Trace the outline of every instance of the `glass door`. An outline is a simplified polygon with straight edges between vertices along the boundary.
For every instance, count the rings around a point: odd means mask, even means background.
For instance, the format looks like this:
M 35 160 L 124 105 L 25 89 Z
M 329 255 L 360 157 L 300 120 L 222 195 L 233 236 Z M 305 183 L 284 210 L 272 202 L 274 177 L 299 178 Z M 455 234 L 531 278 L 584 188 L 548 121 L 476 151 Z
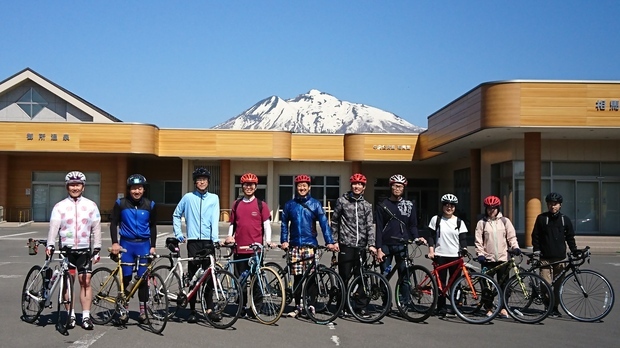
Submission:
M 593 182 L 577 181 L 576 184 L 575 225 L 575 230 L 579 232 L 594 232 L 599 230 L 599 218 L 598 214 L 599 200 L 599 195 L 598 182 Z
M 620 222 L 620 183 L 616 182 L 603 182 L 602 184 L 601 197 L 602 195 L 601 204 L 601 226 L 600 232 L 606 234 L 613 234 L 617 233 Z

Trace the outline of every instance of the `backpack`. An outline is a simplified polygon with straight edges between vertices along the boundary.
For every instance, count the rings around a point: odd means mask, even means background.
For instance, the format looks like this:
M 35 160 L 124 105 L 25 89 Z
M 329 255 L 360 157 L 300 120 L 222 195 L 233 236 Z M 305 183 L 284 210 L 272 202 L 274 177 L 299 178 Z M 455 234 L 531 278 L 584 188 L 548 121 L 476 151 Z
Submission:
M 439 239 L 440 235 L 440 229 L 441 215 L 438 214 L 436 219 L 435 232 L 437 236 L 437 239 Z M 462 222 L 462 221 L 457 215 L 457 231 L 461 232 L 460 231 L 460 229 Z
M 566 235 L 567 230 L 566 225 L 565 227 L 564 217 L 563 213 L 561 216 L 562 226 L 564 228 L 564 232 Z M 546 216 L 546 226 L 550 225 L 549 224 L 549 218 L 550 217 Z
M 236 232 L 236 226 L 237 226 L 236 222 L 237 216 L 236 211 L 238 206 L 242 200 L 242 198 L 238 198 L 235 202 L 232 209 L 234 219 L 232 222 L 233 228 L 233 236 Z M 260 218 L 261 218 L 261 225 L 263 239 L 265 234 L 263 221 L 262 220 L 262 216 L 263 202 L 257 197 L 254 198 L 258 201 L 257 202 Z

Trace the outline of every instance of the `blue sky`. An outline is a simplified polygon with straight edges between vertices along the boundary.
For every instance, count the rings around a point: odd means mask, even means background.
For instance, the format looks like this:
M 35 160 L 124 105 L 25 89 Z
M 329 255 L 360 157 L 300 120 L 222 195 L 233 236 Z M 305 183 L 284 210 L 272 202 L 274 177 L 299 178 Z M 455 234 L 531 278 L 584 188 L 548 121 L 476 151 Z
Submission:
M 428 115 L 485 81 L 525 79 L 562 80 L 620 80 L 620 1 L 475 1 L 268 1 L 10 1 L 3 3 L 0 19 L 2 30 L 0 37 L 0 81 L 28 67 L 124 121 L 156 124 L 162 128 L 209 128 L 239 114 L 261 99 L 274 95 L 287 99 L 316 88 L 340 99 L 374 106 L 397 114 L 415 125 L 426 127 Z

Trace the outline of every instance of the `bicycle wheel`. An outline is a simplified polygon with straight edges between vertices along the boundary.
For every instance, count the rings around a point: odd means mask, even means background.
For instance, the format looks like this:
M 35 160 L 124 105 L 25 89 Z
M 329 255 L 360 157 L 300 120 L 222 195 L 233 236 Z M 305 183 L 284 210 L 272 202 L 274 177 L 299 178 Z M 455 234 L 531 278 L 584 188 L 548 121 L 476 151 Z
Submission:
M 266 262 L 263 267 L 268 267 L 274 270 L 276 270 L 282 281 L 284 287 L 285 297 L 285 306 L 289 305 L 292 303 L 293 297 L 292 289 L 289 288 L 287 279 L 288 275 L 287 274 L 287 270 L 286 270 L 278 264 L 274 262 Z
M 258 273 L 253 275 L 250 282 L 250 302 L 252 310 L 257 320 L 264 324 L 270 325 L 278 321 L 282 314 L 285 304 L 285 292 L 283 283 L 276 270 L 266 267 L 261 267 Z
M 392 297 L 390 285 L 386 278 L 382 275 L 373 271 L 364 271 L 361 275 L 356 276 L 350 283 L 347 290 L 346 295 L 347 306 L 350 310 L 351 315 L 361 322 L 368 323 L 373 323 L 378 321 L 387 315 L 391 308 Z
M 168 316 L 170 320 L 173 316 L 177 313 L 178 309 L 183 303 L 186 297 L 182 284 L 180 277 L 176 271 L 172 271 L 172 267 L 165 265 L 159 266 L 151 272 L 158 274 L 163 279 L 165 287 L 167 291 L 168 303 Z
M 508 314 L 517 321 L 525 323 L 537 323 L 545 319 L 549 314 L 553 307 L 553 298 L 549 299 L 548 294 L 552 293 L 551 286 L 541 277 L 532 273 L 519 273 L 520 280 L 515 276 L 511 277 L 506 284 L 503 293 L 503 300 Z
M 146 305 L 145 312 L 147 316 L 149 326 L 154 333 L 159 334 L 165 329 L 169 316 L 169 303 L 167 294 L 168 294 L 164 281 L 159 274 L 154 273 L 150 273 L 147 278 L 148 284 L 148 298 Z
M 204 315 L 207 320 L 213 327 L 223 329 L 231 327 L 237 320 L 241 314 L 243 299 L 243 292 L 240 284 L 236 277 L 231 273 L 224 270 L 218 269 L 214 272 L 216 280 L 215 285 L 211 276 L 202 284 L 201 293 L 201 303 Z
M 577 270 L 566 277 L 561 284 L 559 292 L 560 296 L 560 304 L 563 309 L 568 315 L 577 320 L 585 322 L 592 322 L 600 320 L 606 316 L 611 311 L 615 299 L 613 289 L 608 280 L 601 274 L 595 271 L 589 270 Z
M 111 270 L 101 266 L 92 272 L 90 282 L 92 291 L 91 318 L 94 324 L 103 325 L 109 323 L 113 318 L 116 311 L 116 305 L 118 297 L 120 293 L 120 285 L 116 276 L 113 276 Z
M 408 279 L 403 282 L 399 281 L 396 287 L 395 292 L 397 307 L 402 316 L 413 322 L 421 322 L 427 319 L 433 312 L 437 304 L 437 287 L 436 282 L 430 271 L 424 267 L 419 265 L 412 265 L 408 271 Z
M 22 314 L 22 320 L 28 323 L 34 323 L 39 317 L 41 312 L 42 312 L 45 300 L 44 295 L 44 275 L 41 271 L 41 267 L 35 264 L 29 271 L 23 284 L 21 300 Z
M 451 304 L 457 316 L 468 323 L 477 324 L 481 324 L 489 322 L 495 318 L 499 313 L 502 307 L 502 299 L 500 287 L 494 279 L 487 275 L 479 273 L 471 273 L 468 278 L 464 276 L 459 277 L 450 288 L 450 296 Z
M 340 313 L 344 305 L 345 299 L 344 300 L 345 288 L 342 279 L 335 270 L 325 267 L 319 267 L 316 271 L 311 273 L 304 283 L 302 289 L 302 294 L 304 309 L 311 320 L 318 324 L 326 324 L 335 320 Z
M 71 321 L 70 314 L 73 308 L 73 277 L 70 276 L 69 272 L 63 272 L 59 289 L 58 294 L 58 302 L 57 306 L 58 312 L 57 311 L 58 318 L 56 326 L 57 330 L 62 334 L 66 335 L 68 331 L 70 322 Z

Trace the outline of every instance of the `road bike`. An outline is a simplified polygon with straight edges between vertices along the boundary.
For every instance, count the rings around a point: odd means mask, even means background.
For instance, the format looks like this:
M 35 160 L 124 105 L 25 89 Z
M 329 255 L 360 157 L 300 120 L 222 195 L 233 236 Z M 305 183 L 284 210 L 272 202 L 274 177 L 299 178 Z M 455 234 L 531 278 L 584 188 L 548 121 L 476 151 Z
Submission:
M 320 264 L 320 259 L 326 249 L 324 246 L 313 247 L 315 255 L 292 262 L 290 248 L 285 250 L 285 254 L 283 257 L 287 260 L 284 268 L 274 262 L 269 262 L 264 265 L 277 270 L 284 282 L 286 298 L 286 304 L 291 304 L 295 292 L 300 290 L 301 286 L 302 295 L 303 309 L 306 315 L 314 322 L 318 324 L 327 324 L 335 320 L 340 313 L 344 305 L 344 299 L 345 287 L 341 278 L 337 272 L 325 266 Z M 296 282 L 293 286 L 293 277 L 292 270 L 298 263 L 308 262 L 302 275 L 301 282 Z
M 235 244 L 230 246 L 224 245 L 221 247 L 229 247 L 232 251 L 236 248 L 240 250 L 252 250 L 253 254 L 247 258 L 233 260 L 230 256 L 232 252 L 225 257 L 228 261 L 221 267 L 229 272 L 234 274 L 234 263 L 247 262 L 250 266 L 249 271 L 245 271 L 239 277 L 239 281 L 243 290 L 249 287 L 249 291 L 250 307 L 255 318 L 260 322 L 264 324 L 271 325 L 278 321 L 284 310 L 286 297 L 284 284 L 277 270 L 262 265 L 264 254 L 264 246 L 259 243 L 254 243 L 248 246 L 239 246 Z M 244 291 L 244 295 L 248 292 Z
M 579 268 L 587 261 L 589 264 L 591 255 L 589 246 L 584 247 L 586 248 L 567 253 L 567 259 L 558 261 L 543 265 L 537 254 L 538 253 L 524 253 L 528 256 L 529 272 L 539 272 L 543 268 L 559 264 L 563 264 L 564 268 L 559 274 L 555 275 L 551 285 L 555 288 L 559 285 L 559 298 L 555 299 L 569 316 L 579 321 L 586 322 L 592 322 L 599 321 L 609 314 L 614 304 L 615 298 L 613 288 L 609 280 L 597 271 Z
M 445 297 L 449 296 L 452 308 L 457 316 L 468 323 L 477 324 L 482 324 L 487 323 L 494 319 L 499 313 L 502 307 L 502 299 L 500 287 L 496 281 L 488 275 L 470 271 L 467 266 L 472 259 L 471 254 L 463 248 L 458 259 L 442 265 L 437 264 L 436 260 L 432 260 L 433 269 L 431 279 L 420 278 L 420 282 L 416 284 L 416 288 L 427 289 L 436 286 L 437 293 Z M 445 285 L 439 275 L 440 271 L 449 269 L 456 266 L 456 271 L 452 273 Z M 465 258 L 469 259 L 467 263 L 463 260 Z
M 135 272 L 139 266 L 147 266 L 146 270 L 140 277 L 136 275 L 126 290 L 124 286 L 122 266 L 126 264 L 121 262 L 120 255 L 110 254 L 110 258 L 118 264 L 113 270 L 106 267 L 100 267 L 93 271 L 91 278 L 92 297 L 91 318 L 95 324 L 104 325 L 113 320 L 115 314 L 124 317 L 128 316 L 128 305 L 130 300 L 138 291 L 142 283 L 146 282 L 148 286 L 148 298 L 146 304 L 145 313 L 147 318 L 146 323 L 154 333 L 159 334 L 165 329 L 168 318 L 167 314 L 168 300 L 165 295 L 166 289 L 162 278 L 157 274 L 153 272 L 154 259 L 158 258 L 158 255 L 142 255 L 137 257 L 133 265 Z M 121 249 L 121 254 L 128 251 L 125 249 Z M 140 263 L 143 259 L 147 263 Z
M 553 298 L 551 286 L 541 277 L 537 274 L 524 271 L 515 260 L 516 255 L 514 251 L 508 250 L 508 260 L 490 269 L 483 268 L 482 273 L 491 276 L 495 275 L 503 269 L 506 270 L 498 284 L 505 284 L 502 288 L 502 297 L 506 310 L 511 317 L 519 322 L 528 323 L 539 323 L 549 315 L 553 308 Z M 508 277 L 511 270 L 514 275 Z
M 58 255 L 57 259 L 46 256 L 43 266 L 35 265 L 28 272 L 23 286 L 21 300 L 22 314 L 22 320 L 28 323 L 33 323 L 38 319 L 43 309 L 52 307 L 53 294 L 58 290 L 57 295 L 57 318 L 56 329 L 61 333 L 66 335 L 70 327 L 71 319 L 70 314 L 73 308 L 73 299 L 74 295 L 73 288 L 74 280 L 69 266 L 73 266 L 69 261 L 66 254 L 71 251 L 71 246 L 65 246 L 60 250 L 54 251 L 53 255 Z M 39 245 L 47 246 L 47 240 L 43 239 L 37 240 L 30 238 L 28 244 L 32 255 L 36 255 Z M 58 263 L 54 268 L 51 264 Z M 79 253 L 89 253 L 86 251 Z
M 215 250 L 220 248 L 220 244 L 215 244 L 211 247 L 201 250 L 195 257 L 181 258 L 178 246 L 178 241 L 167 241 L 167 247 L 170 251 L 169 257 L 173 266 L 162 265 L 155 268 L 153 272 L 161 276 L 166 287 L 166 297 L 169 303 L 167 310 L 167 317 L 172 318 L 177 312 L 179 308 L 186 308 L 192 298 L 199 298 L 204 316 L 211 326 L 221 329 L 230 328 L 237 320 L 241 314 L 243 299 L 243 292 L 240 284 L 233 274 L 217 266 L 214 258 Z M 200 262 L 208 260 L 209 264 L 206 270 L 200 266 L 191 280 L 183 271 L 183 262 Z

